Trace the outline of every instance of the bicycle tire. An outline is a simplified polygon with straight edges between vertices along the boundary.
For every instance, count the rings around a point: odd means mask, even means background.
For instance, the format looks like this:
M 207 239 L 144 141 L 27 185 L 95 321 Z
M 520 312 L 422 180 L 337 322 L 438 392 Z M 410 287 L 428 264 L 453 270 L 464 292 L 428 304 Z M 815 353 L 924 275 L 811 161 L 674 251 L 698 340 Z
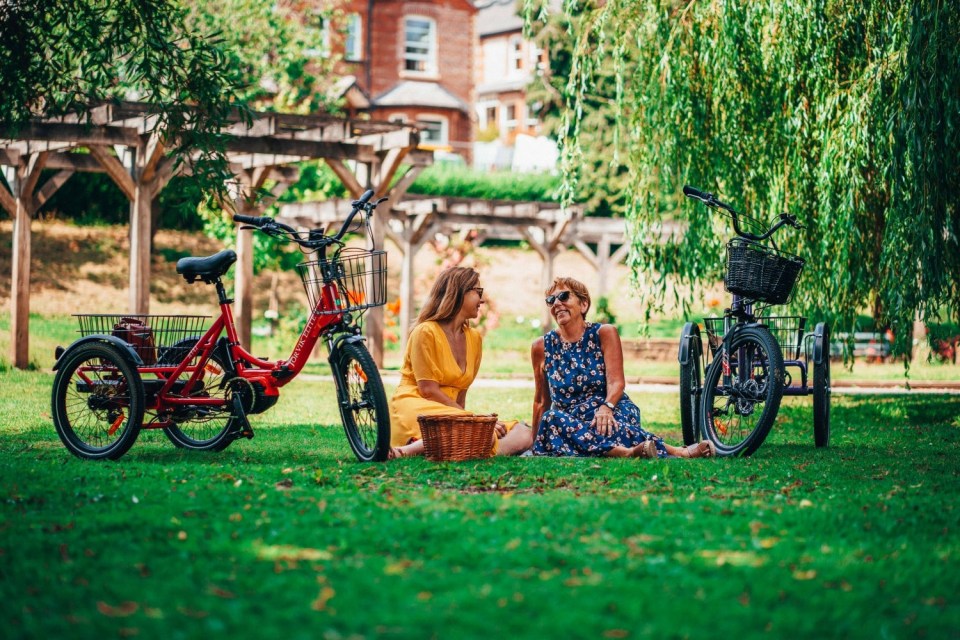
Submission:
M 54 381 L 52 393 L 52 414 L 57 433 L 64 446 L 75 456 L 86 459 L 119 459 L 133 446 L 141 430 L 144 411 L 144 395 L 141 377 L 136 368 L 117 347 L 107 343 L 87 343 L 63 355 Z M 83 368 L 83 377 L 76 375 Z
M 227 448 L 235 439 L 232 435 L 234 419 L 231 412 L 217 412 L 225 419 L 221 425 L 218 418 L 197 417 L 201 414 L 195 409 L 185 408 L 181 412 L 179 421 L 175 416 L 172 424 L 162 429 L 167 438 L 178 448 L 197 451 L 221 451 Z M 212 397 L 207 389 L 216 388 L 220 389 L 227 406 L 231 406 L 227 395 L 227 391 L 223 385 L 226 368 L 218 354 L 214 351 L 205 365 L 205 371 L 201 379 L 204 383 L 204 397 Z M 185 355 L 187 355 L 200 338 L 187 338 L 176 343 L 159 358 L 157 364 L 169 366 L 179 365 Z
M 688 363 L 680 365 L 680 418 L 683 441 L 686 446 L 694 444 L 701 440 L 701 432 L 698 391 L 701 387 L 702 379 L 700 366 L 701 358 L 701 348 L 699 340 L 691 340 Z
M 829 446 L 830 436 L 830 414 L 831 392 L 829 341 L 829 328 L 825 323 L 817 327 L 814 352 L 820 354 L 821 362 L 813 362 L 813 414 L 815 447 L 820 448 Z
M 390 421 L 386 398 L 380 373 L 364 345 L 356 343 L 345 343 L 339 349 L 332 367 L 337 390 L 338 406 L 346 436 L 353 452 L 359 461 L 365 462 L 386 460 L 389 451 Z
M 715 444 L 718 454 L 724 456 L 749 456 L 761 446 L 775 421 L 783 395 L 785 373 L 782 354 L 778 343 L 768 329 L 758 326 L 750 326 L 737 330 L 730 343 L 729 360 L 731 375 L 731 387 L 722 387 L 723 358 L 719 352 L 705 373 L 701 405 L 703 435 Z M 740 358 L 749 364 L 746 369 L 740 366 Z M 742 424 L 744 417 L 756 419 Z

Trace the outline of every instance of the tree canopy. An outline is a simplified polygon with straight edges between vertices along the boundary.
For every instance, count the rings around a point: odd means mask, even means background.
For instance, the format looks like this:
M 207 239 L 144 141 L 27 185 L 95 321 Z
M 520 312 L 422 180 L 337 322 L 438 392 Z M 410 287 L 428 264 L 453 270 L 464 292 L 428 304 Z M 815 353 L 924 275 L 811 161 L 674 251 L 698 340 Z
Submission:
M 156 105 L 157 129 L 167 135 L 165 141 L 180 157 L 195 152 L 195 169 L 216 187 L 229 173 L 220 142 L 220 128 L 238 105 L 237 90 L 242 81 L 234 66 L 229 65 L 218 40 L 187 27 L 185 9 L 175 0 L 21 0 L 0 3 L 0 83 L 4 88 L 0 106 L 0 129 L 15 131 L 32 118 L 85 112 L 93 106 L 110 99 L 136 99 Z
M 938 1 L 894 3 L 875 0 L 719 2 L 607 0 L 599 3 L 565 0 L 564 12 L 576 16 L 573 57 L 564 89 L 567 125 L 563 128 L 568 176 L 575 181 L 588 107 L 605 110 L 618 128 L 630 176 L 629 213 L 636 238 L 645 238 L 666 216 L 689 220 L 691 228 L 682 241 L 665 245 L 635 243 L 631 259 L 639 283 L 652 286 L 659 294 L 647 303 L 652 310 L 677 288 L 673 284 L 713 281 L 722 273 L 723 241 L 732 234 L 728 221 L 681 197 L 683 183 L 706 189 L 762 219 L 789 210 L 807 225 L 803 232 L 777 234 L 779 244 L 807 260 L 793 308 L 851 329 L 858 311 L 870 309 L 879 323 L 893 328 L 898 353 L 909 352 L 913 320 L 957 316 L 960 303 L 960 17 L 953 7 Z M 599 68 L 614 69 L 615 93 L 609 104 L 590 104 Z M 545 3 L 525 0 L 529 20 L 546 16 Z

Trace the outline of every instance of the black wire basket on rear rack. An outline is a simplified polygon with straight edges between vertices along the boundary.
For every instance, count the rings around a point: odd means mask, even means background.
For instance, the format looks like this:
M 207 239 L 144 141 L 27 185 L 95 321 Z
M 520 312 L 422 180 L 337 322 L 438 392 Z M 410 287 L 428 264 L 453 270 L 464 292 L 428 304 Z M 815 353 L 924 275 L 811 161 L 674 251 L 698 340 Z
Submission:
M 804 345 L 804 334 L 806 318 L 799 316 L 767 316 L 756 319 L 759 323 L 767 326 L 779 344 L 784 358 L 790 360 L 795 360 L 799 357 Z M 711 358 L 715 357 L 722 347 L 724 332 L 724 317 L 702 318 Z
M 156 363 L 175 363 L 182 359 L 193 345 L 192 340 L 196 340 L 205 333 L 210 316 L 177 315 L 117 314 L 75 314 L 80 326 L 79 333 L 84 337 L 92 335 L 111 335 L 121 339 L 132 347 L 147 366 Z
M 385 251 L 356 248 L 344 248 L 325 260 L 317 260 L 304 262 L 297 265 L 297 269 L 303 283 L 311 308 L 319 315 L 326 315 L 350 312 L 362 312 L 372 307 L 382 306 L 386 303 L 387 291 L 387 255 Z M 326 274 L 336 281 L 339 294 L 336 309 L 319 309 L 317 303 L 322 294 Z

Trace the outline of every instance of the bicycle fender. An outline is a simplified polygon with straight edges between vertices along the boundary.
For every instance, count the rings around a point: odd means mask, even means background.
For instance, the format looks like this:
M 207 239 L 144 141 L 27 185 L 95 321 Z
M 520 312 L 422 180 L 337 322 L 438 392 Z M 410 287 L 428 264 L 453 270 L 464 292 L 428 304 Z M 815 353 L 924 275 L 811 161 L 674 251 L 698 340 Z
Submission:
M 139 367 L 144 365 L 143 361 L 132 346 L 115 336 L 104 334 L 94 334 L 78 339 L 66 348 L 55 363 L 52 370 L 57 371 L 65 355 L 66 355 L 79 346 L 93 342 L 107 342 L 118 348 L 127 361 L 134 367 Z
M 690 355 L 692 350 L 691 343 L 694 339 L 701 344 L 701 337 L 699 327 L 696 323 L 688 322 L 683 327 L 681 335 L 678 356 L 678 362 L 683 365 L 688 365 L 690 361 Z
M 333 363 L 338 354 L 342 344 L 360 343 L 365 342 L 366 337 L 362 335 L 352 334 L 341 334 L 335 338 L 328 356 L 328 362 Z

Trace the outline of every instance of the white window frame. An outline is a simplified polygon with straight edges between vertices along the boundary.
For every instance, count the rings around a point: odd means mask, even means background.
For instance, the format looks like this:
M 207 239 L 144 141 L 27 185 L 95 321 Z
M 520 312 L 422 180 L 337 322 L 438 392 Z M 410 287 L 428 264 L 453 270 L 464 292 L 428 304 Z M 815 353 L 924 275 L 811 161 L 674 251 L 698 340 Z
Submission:
M 346 18 L 344 41 L 344 59 L 348 61 L 361 61 L 364 59 L 363 50 L 363 25 L 360 13 L 349 13 Z
M 508 133 L 516 132 L 521 121 L 516 102 L 509 102 L 502 105 L 501 114 L 502 112 L 503 126 L 502 130 Z M 512 108 L 513 112 L 513 118 L 511 119 L 509 115 Z
M 403 20 L 403 40 L 404 44 L 403 61 L 403 74 L 430 76 L 437 74 L 437 53 L 438 45 L 436 20 L 420 15 L 404 15 Z M 416 21 L 426 23 L 427 29 L 427 42 L 410 41 L 409 24 Z M 411 51 L 411 45 L 418 49 L 425 48 L 426 52 Z M 408 68 L 411 63 L 422 68 Z
M 446 117 L 434 114 L 419 114 L 416 119 L 415 124 L 421 131 L 421 136 L 424 130 L 423 123 L 440 124 L 440 139 L 435 141 L 426 141 L 421 138 L 420 147 L 425 148 L 432 149 L 449 147 L 449 122 Z
M 507 75 L 513 77 L 523 75 L 525 70 L 524 51 L 524 46 L 523 39 L 519 36 L 514 36 L 509 39 L 508 44 L 507 62 L 508 64 Z

